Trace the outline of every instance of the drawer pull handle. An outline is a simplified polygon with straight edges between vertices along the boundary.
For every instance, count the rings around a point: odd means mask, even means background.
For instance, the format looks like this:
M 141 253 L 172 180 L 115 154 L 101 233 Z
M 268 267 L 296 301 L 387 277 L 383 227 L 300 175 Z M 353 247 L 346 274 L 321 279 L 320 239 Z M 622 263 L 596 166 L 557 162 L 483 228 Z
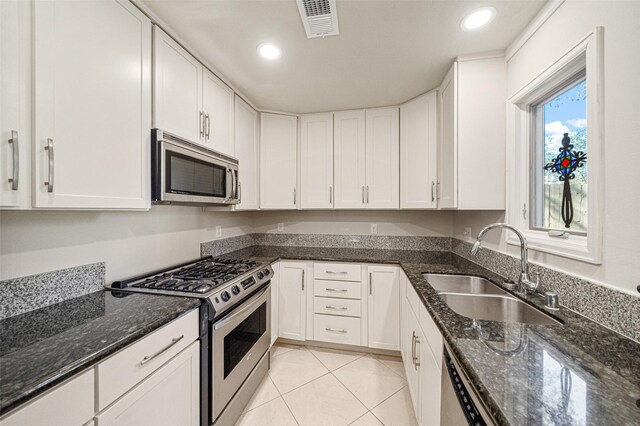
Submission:
M 338 307 L 326 305 L 325 307 L 326 309 L 335 310 L 345 311 L 349 309 L 346 307 Z
M 184 334 L 180 336 L 172 339 L 171 343 L 170 343 L 165 347 L 161 349 L 157 352 L 151 355 L 147 356 L 146 355 L 140 363 L 140 365 L 143 365 L 147 363 L 156 358 L 168 350 L 184 338 Z
M 339 329 L 325 328 L 326 331 L 345 334 L 347 333 L 347 331 L 343 329 Z
M 349 273 L 345 271 L 335 271 L 327 270 L 326 273 L 329 274 L 338 274 L 343 275 Z
M 326 291 L 331 292 L 336 292 L 345 293 L 349 291 L 346 289 L 342 289 L 326 288 Z

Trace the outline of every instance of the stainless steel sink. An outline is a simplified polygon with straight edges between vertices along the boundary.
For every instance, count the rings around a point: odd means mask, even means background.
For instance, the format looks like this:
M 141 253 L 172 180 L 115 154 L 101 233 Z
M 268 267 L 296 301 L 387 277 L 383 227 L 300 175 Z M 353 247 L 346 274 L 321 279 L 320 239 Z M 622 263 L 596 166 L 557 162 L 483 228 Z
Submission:
M 560 323 L 542 312 L 515 298 L 507 295 L 472 294 L 448 293 L 444 292 L 439 294 L 451 309 L 460 315 L 474 319 L 508 322 L 511 323 L 522 323 L 544 325 L 556 325 Z
M 455 275 L 433 274 L 426 273 L 422 275 L 433 288 L 439 293 L 444 292 L 470 294 L 492 294 L 505 295 L 508 293 L 489 281 L 483 278 L 475 276 Z

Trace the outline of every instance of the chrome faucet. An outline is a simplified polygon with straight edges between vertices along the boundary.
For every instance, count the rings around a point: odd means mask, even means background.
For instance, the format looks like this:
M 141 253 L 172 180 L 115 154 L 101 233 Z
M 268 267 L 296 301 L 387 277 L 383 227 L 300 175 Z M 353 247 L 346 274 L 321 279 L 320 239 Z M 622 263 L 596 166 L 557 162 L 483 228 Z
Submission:
M 474 244 L 471 250 L 471 255 L 476 256 L 482 245 L 482 241 L 486 233 L 491 230 L 497 228 L 504 228 L 513 231 L 518 237 L 520 241 L 521 257 L 521 272 L 519 282 L 519 291 L 522 293 L 526 293 L 526 291 L 537 291 L 539 286 L 538 279 L 535 283 L 529 279 L 528 270 L 528 251 L 526 238 L 522 232 L 516 227 L 503 223 L 494 223 L 487 226 L 481 230 L 477 237 L 477 240 Z

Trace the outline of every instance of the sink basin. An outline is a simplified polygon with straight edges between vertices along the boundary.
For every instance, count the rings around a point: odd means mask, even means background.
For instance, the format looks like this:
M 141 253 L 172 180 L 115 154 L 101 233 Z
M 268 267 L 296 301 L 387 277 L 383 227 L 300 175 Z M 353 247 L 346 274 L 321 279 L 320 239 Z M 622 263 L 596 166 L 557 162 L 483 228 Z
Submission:
M 515 298 L 507 295 L 487 294 L 471 294 L 449 293 L 444 292 L 439 294 L 451 309 L 460 315 L 473 319 L 542 325 L 556 325 L 560 323 L 542 312 Z
M 439 293 L 443 292 L 471 294 L 487 294 L 506 295 L 506 292 L 491 282 L 483 278 L 475 276 L 455 275 L 433 274 L 426 273 L 422 275 L 435 290 Z

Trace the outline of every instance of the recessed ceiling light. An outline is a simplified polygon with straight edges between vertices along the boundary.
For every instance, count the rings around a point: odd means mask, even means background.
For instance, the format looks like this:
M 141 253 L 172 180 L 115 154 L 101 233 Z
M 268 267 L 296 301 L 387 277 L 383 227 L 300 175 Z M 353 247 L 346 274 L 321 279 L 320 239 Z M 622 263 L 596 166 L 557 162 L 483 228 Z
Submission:
M 473 12 L 466 16 L 461 23 L 461 28 L 466 31 L 472 31 L 480 28 L 484 26 L 493 20 L 496 14 L 496 9 L 492 7 L 484 7 Z
M 274 59 L 278 58 L 281 54 L 280 49 L 276 46 L 272 44 L 268 43 L 263 43 L 265 44 L 261 44 L 258 48 L 258 52 L 263 58 L 268 59 Z

